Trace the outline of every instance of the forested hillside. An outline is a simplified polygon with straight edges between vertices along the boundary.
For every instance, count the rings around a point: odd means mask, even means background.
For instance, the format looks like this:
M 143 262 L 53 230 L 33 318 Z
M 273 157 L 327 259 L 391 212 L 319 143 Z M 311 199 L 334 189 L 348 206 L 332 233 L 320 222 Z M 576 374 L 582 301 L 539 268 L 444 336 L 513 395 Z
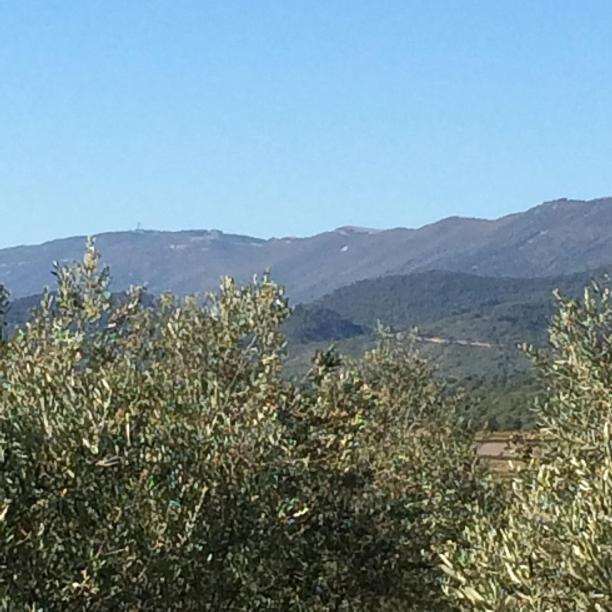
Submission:
M 500 278 L 445 271 L 435 271 L 383 277 L 361 281 L 338 289 L 314 302 L 311 307 L 323 307 L 359 324 L 374 327 L 377 320 L 396 328 L 421 327 L 441 321 L 472 321 L 483 340 L 493 343 L 520 338 L 530 340 L 535 337 L 542 340 L 548 319 L 553 310 L 553 290 L 558 289 L 569 295 L 578 296 L 590 279 L 604 277 L 609 268 L 601 268 L 592 272 L 548 278 Z M 506 321 L 510 323 L 505 334 L 503 325 L 494 325 Z M 480 330 L 475 319 L 485 319 Z
M 404 331 L 417 327 L 414 337 L 415 346 L 434 366 L 438 375 L 454 386 L 469 390 L 476 401 L 469 412 L 479 424 L 502 429 L 517 429 L 534 427 L 535 419 L 531 406 L 540 389 L 535 371 L 518 346 L 524 343 L 542 346 L 546 343 L 548 326 L 555 307 L 554 291 L 558 289 L 565 295 L 578 297 L 594 279 L 605 283 L 610 267 L 603 267 L 593 272 L 542 279 L 497 278 L 444 271 L 436 271 L 384 277 L 354 283 L 297 309 L 285 326 L 289 341 L 288 371 L 297 376 L 306 371 L 311 355 L 333 341 L 345 353 L 357 357 L 375 345 L 377 323 Z

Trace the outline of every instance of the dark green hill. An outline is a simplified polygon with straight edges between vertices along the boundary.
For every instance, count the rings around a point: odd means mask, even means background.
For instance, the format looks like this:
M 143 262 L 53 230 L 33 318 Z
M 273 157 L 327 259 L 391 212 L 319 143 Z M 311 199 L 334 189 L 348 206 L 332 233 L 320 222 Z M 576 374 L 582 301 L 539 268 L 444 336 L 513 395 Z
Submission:
M 6 315 L 6 323 L 9 330 L 9 333 L 17 327 L 22 327 L 29 320 L 32 310 L 40 303 L 41 295 L 35 295 L 9 301 L 9 306 Z
M 542 279 L 491 278 L 467 274 L 438 271 L 385 277 L 355 283 L 332 292 L 306 307 L 308 316 L 300 309 L 299 316 L 288 325 L 289 351 L 288 370 L 295 375 L 304 371 L 313 352 L 332 342 L 345 354 L 356 356 L 373 346 L 375 339 L 372 331 L 378 321 L 397 330 L 418 328 L 416 340 L 418 350 L 432 361 L 439 374 L 454 385 L 471 391 L 471 396 L 482 398 L 470 408 L 470 415 L 488 426 L 504 428 L 529 427 L 534 424 L 530 406 L 538 388 L 530 363 L 516 345 L 525 342 L 545 347 L 549 320 L 554 308 L 553 290 L 558 288 L 565 295 L 577 297 L 593 278 L 602 279 L 611 268 L 602 268 L 596 272 Z M 365 330 L 362 334 L 341 336 L 337 334 L 326 336 L 326 331 L 334 320 L 351 321 Z M 304 341 L 303 320 L 308 320 L 308 335 L 313 341 Z
M 355 323 L 343 317 L 333 310 L 319 306 L 297 305 L 285 326 L 284 330 L 287 336 L 292 342 L 303 343 L 325 341 L 334 341 L 363 335 L 369 332 L 366 327 Z
M 539 333 L 553 307 L 553 289 L 558 288 L 567 295 L 577 295 L 593 277 L 603 276 L 606 270 L 602 269 L 596 272 L 541 279 L 497 278 L 445 271 L 435 271 L 382 277 L 375 279 L 360 281 L 336 290 L 316 301 L 314 305 L 335 311 L 340 315 L 359 324 L 371 327 L 379 320 L 386 325 L 401 328 L 416 326 L 420 327 L 443 320 L 496 320 L 519 335 L 523 326 L 528 333 Z M 476 324 L 477 328 L 486 333 L 490 329 L 481 323 Z

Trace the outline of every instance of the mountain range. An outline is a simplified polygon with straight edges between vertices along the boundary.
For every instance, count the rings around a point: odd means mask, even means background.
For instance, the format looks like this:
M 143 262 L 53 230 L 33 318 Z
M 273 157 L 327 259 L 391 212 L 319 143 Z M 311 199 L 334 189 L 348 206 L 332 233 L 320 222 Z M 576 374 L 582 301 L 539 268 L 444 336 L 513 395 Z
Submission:
M 612 197 L 587 201 L 563 199 L 545 203 L 529 210 L 492 220 L 453 217 L 416 229 L 401 228 L 378 230 L 347 226 L 305 238 L 288 237 L 265 239 L 224 233 L 217 230 L 112 232 L 95 236 L 104 261 L 111 266 L 114 290 L 121 290 L 132 284 L 145 284 L 154 295 L 167 289 L 182 294 L 217 288 L 220 276 L 227 274 L 242 282 L 269 269 L 274 280 L 284 284 L 292 303 L 313 301 L 339 288 L 361 280 L 435 270 L 466 273 L 491 277 L 550 277 L 592 270 L 612 262 Z M 0 283 L 8 287 L 15 298 L 36 294 L 53 280 L 49 274 L 52 261 L 67 262 L 81 257 L 86 237 L 80 236 L 50 241 L 44 244 L 0 249 Z

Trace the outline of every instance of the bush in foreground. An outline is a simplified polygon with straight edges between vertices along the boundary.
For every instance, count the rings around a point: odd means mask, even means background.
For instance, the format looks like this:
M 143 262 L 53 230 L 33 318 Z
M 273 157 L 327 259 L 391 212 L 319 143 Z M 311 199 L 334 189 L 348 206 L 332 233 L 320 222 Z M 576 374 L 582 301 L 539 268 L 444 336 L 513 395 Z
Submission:
M 82 263 L 57 269 L 57 294 L 46 293 L 33 320 L 3 347 L 0 359 L 0 603 L 5 609 L 172 610 L 449 610 L 439 586 L 442 575 L 435 553 L 441 542 L 458 538 L 469 517 L 467 504 L 485 501 L 490 487 L 475 465 L 470 434 L 457 424 L 454 398 L 447 398 L 423 361 L 386 343 L 357 364 L 346 364 L 331 351 L 317 356 L 305 385 L 292 385 L 281 378 L 283 339 L 279 330 L 289 311 L 282 290 L 267 278 L 242 288 L 224 278 L 219 294 L 179 301 L 164 294 L 154 308 L 145 306 L 141 289 L 133 289 L 120 299 L 110 296 L 108 270 L 99 270 L 99 256 L 91 242 Z
M 596 285 L 585 291 L 582 302 L 559 298 L 559 307 L 550 327 L 551 354 L 533 354 L 547 384 L 547 400 L 540 410 L 541 435 L 544 442 L 541 455 L 510 484 L 505 497 L 505 510 L 500 516 L 491 516 L 487 509 L 475 504 L 473 508 L 473 519 L 465 534 L 467 546 L 451 541 L 442 557 L 444 570 L 449 575 L 444 589 L 459 608 L 467 610 L 511 611 L 520 608 L 531 610 L 583 610 L 606 611 L 612 609 L 612 298 L 608 289 Z

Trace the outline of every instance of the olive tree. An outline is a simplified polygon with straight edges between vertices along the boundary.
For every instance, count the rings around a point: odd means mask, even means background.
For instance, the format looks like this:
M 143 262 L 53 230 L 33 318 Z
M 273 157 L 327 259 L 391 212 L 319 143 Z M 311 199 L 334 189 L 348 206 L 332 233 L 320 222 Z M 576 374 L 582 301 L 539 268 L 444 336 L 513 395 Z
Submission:
M 347 362 L 332 350 L 317 354 L 305 385 L 288 382 L 282 375 L 284 340 L 279 329 L 290 311 L 282 289 L 267 277 L 242 286 L 225 277 L 217 293 L 179 299 L 168 293 L 152 301 L 137 287 L 118 297 L 110 293 L 110 275 L 91 241 L 81 262 L 55 269 L 57 292 L 46 291 L 31 321 L 11 338 L 0 355 L 0 605 L 8 609 L 179 610 L 446 610 L 454 606 L 443 597 L 436 552 L 447 539 L 461 540 L 471 504 L 495 504 L 495 489 L 475 462 L 470 431 L 459 420 L 460 399 L 448 395 L 424 361 L 398 341 L 385 340 L 360 362 Z
M 467 610 L 514 610 L 520 607 L 531 610 L 612 610 L 612 301 L 609 289 L 596 284 L 585 290 L 582 301 L 558 297 L 558 309 L 550 325 L 550 352 L 531 351 L 547 385 L 547 399 L 540 408 L 541 448 L 528 467 L 514 478 L 505 493 L 505 511 L 495 516 L 479 505 L 473 507 L 473 521 L 465 533 L 467 545 L 451 542 L 442 556 L 442 566 L 448 576 L 444 589 L 457 606 Z
M 110 296 L 108 269 L 98 270 L 99 256 L 91 242 L 81 264 L 57 269 L 57 295 L 46 292 L 34 317 L 10 342 L 0 361 L 0 600 L 17 608 L 48 609 L 229 609 L 264 578 L 258 571 L 261 556 L 272 556 L 273 541 L 265 530 L 278 523 L 276 491 L 263 483 L 274 481 L 274 468 L 284 450 L 276 415 L 282 342 L 278 329 L 288 310 L 281 290 L 267 280 L 241 288 L 225 278 L 218 296 L 210 296 L 205 309 L 195 298 L 179 303 L 170 295 L 163 296 L 157 308 L 144 307 L 142 289 L 132 289 L 119 301 Z

